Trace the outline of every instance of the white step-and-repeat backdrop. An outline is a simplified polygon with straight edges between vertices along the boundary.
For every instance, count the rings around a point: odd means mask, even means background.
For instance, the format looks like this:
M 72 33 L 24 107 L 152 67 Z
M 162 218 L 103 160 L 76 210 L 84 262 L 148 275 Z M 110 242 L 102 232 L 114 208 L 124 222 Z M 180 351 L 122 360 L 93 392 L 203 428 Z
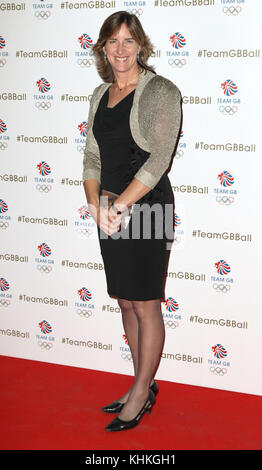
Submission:
M 81 180 L 83 154 L 90 97 L 101 80 L 96 70 L 91 50 L 105 17 L 119 10 L 126 10 L 138 16 L 155 49 L 149 63 L 155 65 L 157 73 L 170 79 L 180 88 L 183 98 L 183 127 L 170 176 L 176 202 L 176 238 L 171 252 L 166 285 L 166 300 L 161 304 L 166 330 L 165 345 L 156 378 L 174 382 L 261 395 L 261 299 L 260 295 L 261 251 L 260 241 L 261 221 L 260 189 L 261 185 L 261 124 L 259 120 L 261 105 L 261 60 L 260 37 L 262 5 L 260 0 L 197 0 L 91 1 L 0 2 L 0 75 L 1 79 L 0 100 L 0 235 L 0 353 L 4 355 L 131 375 L 133 366 L 117 301 L 107 295 L 105 275 L 94 222 L 89 213 Z

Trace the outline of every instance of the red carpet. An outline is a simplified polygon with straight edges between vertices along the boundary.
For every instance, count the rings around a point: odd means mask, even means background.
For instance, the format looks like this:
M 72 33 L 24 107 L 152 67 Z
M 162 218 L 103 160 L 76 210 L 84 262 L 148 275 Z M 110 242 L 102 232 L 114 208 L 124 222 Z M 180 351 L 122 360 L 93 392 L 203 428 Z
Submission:
M 59 450 L 70 449 L 90 450 L 107 449 L 117 450 L 121 449 L 132 450 L 146 449 L 150 450 L 209 449 L 213 450 L 232 449 L 262 449 L 261 429 L 262 413 L 262 398 L 258 396 L 166 382 L 158 380 L 159 390 L 151 415 L 145 414 L 136 428 L 120 432 L 110 433 L 103 428 L 117 415 L 103 413 L 100 408 L 123 394 L 132 385 L 133 377 L 91 370 L 0 356 L 1 374 L 1 419 L 0 446 L 2 450 L 13 449 L 37 449 L 42 450 L 55 449 Z

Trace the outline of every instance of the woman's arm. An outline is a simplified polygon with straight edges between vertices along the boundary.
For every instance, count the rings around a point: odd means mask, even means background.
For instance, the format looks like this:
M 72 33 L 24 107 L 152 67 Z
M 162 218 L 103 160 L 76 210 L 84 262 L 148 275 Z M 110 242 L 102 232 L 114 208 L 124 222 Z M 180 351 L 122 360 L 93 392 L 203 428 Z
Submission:
M 86 199 L 93 217 L 97 220 L 96 214 L 94 210 L 98 208 L 99 204 L 100 175 L 101 169 L 101 165 L 99 148 L 95 139 L 93 133 L 92 129 L 94 116 L 93 109 L 93 103 L 96 89 L 95 89 L 91 98 L 90 103 L 88 118 L 88 127 L 85 146 L 84 152 L 83 167 L 82 179 L 86 197 Z
M 83 184 L 86 196 L 86 201 L 87 199 L 88 204 L 92 204 L 95 205 L 99 204 L 99 194 L 100 184 L 97 179 L 90 178 L 90 179 L 85 180 Z
M 148 89 L 141 96 L 142 100 L 140 104 L 141 110 L 139 113 L 139 123 L 150 149 L 150 156 L 138 171 L 131 182 L 127 187 L 115 201 L 114 205 L 121 210 L 120 205 L 128 206 L 134 203 L 154 188 L 168 167 L 170 163 L 172 155 L 177 143 L 181 126 L 181 95 L 179 89 L 170 81 L 162 77 L 157 83 L 153 83 L 157 79 L 152 79 L 152 85 L 149 83 Z M 153 90 L 153 86 L 160 88 Z M 154 105 L 154 99 L 158 101 Z M 149 118 L 150 114 L 153 117 Z
M 127 187 L 121 194 L 114 202 L 114 206 L 120 210 L 121 211 L 125 210 L 124 209 L 137 201 L 145 195 L 151 190 L 151 188 L 147 186 L 134 177 L 133 179 Z

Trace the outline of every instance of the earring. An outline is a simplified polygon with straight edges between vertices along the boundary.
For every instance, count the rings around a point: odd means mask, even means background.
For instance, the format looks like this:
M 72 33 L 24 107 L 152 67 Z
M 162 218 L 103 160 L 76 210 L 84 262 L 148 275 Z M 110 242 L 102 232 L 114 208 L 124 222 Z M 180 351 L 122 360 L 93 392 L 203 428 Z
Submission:
M 107 60 L 107 56 L 105 51 L 104 53 L 104 60 L 106 63 Z

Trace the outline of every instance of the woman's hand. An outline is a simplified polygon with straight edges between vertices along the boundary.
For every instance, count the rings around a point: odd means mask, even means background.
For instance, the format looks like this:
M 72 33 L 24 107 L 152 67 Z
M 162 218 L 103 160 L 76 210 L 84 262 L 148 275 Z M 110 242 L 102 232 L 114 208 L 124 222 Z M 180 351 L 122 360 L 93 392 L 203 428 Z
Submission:
M 118 231 L 121 225 L 121 220 L 124 214 L 116 214 L 114 210 L 110 208 L 113 203 L 111 199 L 106 200 L 99 204 L 99 202 L 94 202 L 96 204 L 88 203 L 88 208 L 92 216 L 96 223 L 106 234 L 111 236 L 114 233 Z
M 111 204 L 107 206 L 101 205 L 99 206 L 97 220 L 97 224 L 106 234 L 110 236 L 114 233 L 118 231 L 121 225 L 121 222 L 122 214 L 116 214 L 111 208 Z

